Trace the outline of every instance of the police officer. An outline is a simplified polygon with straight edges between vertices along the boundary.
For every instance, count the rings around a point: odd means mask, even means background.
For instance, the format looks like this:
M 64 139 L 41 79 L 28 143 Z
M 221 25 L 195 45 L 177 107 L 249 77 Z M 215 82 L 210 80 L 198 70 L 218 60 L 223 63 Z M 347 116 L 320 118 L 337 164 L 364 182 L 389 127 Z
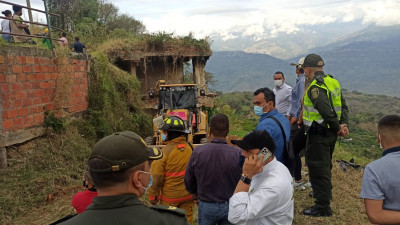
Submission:
M 112 134 L 104 138 L 95 144 L 91 152 L 88 164 L 89 170 L 98 191 L 98 197 L 93 198 L 93 204 L 88 207 L 84 212 L 62 223 L 63 225 L 76 224 L 94 225 L 123 224 L 139 225 L 146 224 L 180 224 L 188 225 L 183 210 L 177 209 L 171 209 L 161 206 L 150 208 L 141 203 L 138 198 L 144 195 L 149 185 L 151 178 L 149 161 L 162 158 L 162 153 L 159 149 L 147 147 L 141 137 L 135 133 L 130 131 L 125 131 Z
M 185 124 L 181 118 L 177 116 L 172 116 L 165 119 L 162 128 L 162 140 L 168 144 L 162 148 L 163 156 L 161 159 L 154 162 L 151 167 L 151 173 L 153 177 L 153 182 L 150 188 L 148 197 L 152 204 L 156 204 L 159 203 L 163 205 L 180 208 L 186 211 L 186 217 L 189 222 L 192 223 L 194 202 L 192 195 L 186 191 L 184 183 L 184 177 L 187 165 L 189 161 L 192 151 L 191 145 L 186 140 L 187 133 L 186 131 Z
M 303 65 L 306 78 L 311 83 L 306 92 L 304 98 L 303 121 L 307 135 L 306 154 L 306 163 L 309 170 L 309 174 L 315 200 L 315 205 L 303 211 L 303 214 L 316 217 L 323 216 L 331 216 L 332 212 L 330 205 L 332 195 L 331 172 L 332 165 L 331 161 L 337 136 L 346 136 L 349 132 L 347 125 L 348 121 L 348 108 L 341 93 L 341 88 L 339 82 L 330 75 L 323 72 L 324 62 L 320 56 L 315 54 L 308 54 L 305 59 Z

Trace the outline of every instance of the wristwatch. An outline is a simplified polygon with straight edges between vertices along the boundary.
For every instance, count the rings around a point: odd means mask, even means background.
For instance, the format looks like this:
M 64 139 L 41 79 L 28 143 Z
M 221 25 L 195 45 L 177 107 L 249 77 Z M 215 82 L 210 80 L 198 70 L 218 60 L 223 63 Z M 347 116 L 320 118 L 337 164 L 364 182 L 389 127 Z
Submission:
M 242 174 L 240 178 L 240 180 L 244 182 L 246 184 L 250 185 L 252 179 L 247 176 L 248 175 Z

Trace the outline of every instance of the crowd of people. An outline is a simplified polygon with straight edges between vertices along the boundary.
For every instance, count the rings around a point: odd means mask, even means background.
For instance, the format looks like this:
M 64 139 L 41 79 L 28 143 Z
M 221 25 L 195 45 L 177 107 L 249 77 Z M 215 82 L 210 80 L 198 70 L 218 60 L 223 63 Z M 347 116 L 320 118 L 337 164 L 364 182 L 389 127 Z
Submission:
M 226 115 L 219 113 L 212 116 L 209 123 L 210 142 L 195 148 L 187 141 L 187 131 L 184 120 L 177 116 L 166 117 L 161 128 L 161 137 L 167 144 L 161 149 L 147 147 L 141 137 L 130 131 L 118 132 L 104 138 L 94 145 L 89 158 L 88 167 L 90 178 L 85 178 L 84 184 L 88 190 L 78 195 L 82 199 L 94 198 L 89 207 L 86 200 L 83 207 L 76 207 L 76 196 L 74 206 L 79 214 L 63 222 L 62 224 L 193 224 L 193 210 L 196 203 L 198 210 L 198 225 L 231 224 L 292 224 L 294 216 L 294 188 L 306 184 L 301 175 L 300 150 L 305 149 L 305 162 L 308 168 L 314 205 L 303 210 L 303 215 L 317 217 L 330 217 L 333 213 L 330 204 L 332 197 L 332 156 L 337 138 L 348 135 L 348 109 L 338 81 L 323 71 L 324 61 L 319 55 L 310 54 L 295 63 L 297 78 L 294 88 L 286 85 L 283 72 L 274 73 L 275 86 L 272 90 L 268 88 L 261 88 L 255 91 L 253 101 L 255 115 L 260 116 L 259 124 L 241 140 L 231 140 L 232 145 L 228 144 L 229 120 Z M 369 164 L 365 169 L 360 197 L 364 199 L 366 212 L 371 223 L 388 224 L 400 224 L 400 181 L 394 174 L 399 171 L 400 143 L 400 115 L 389 115 L 379 119 L 377 139 L 384 151 L 381 158 Z M 147 193 L 151 206 L 147 207 L 138 199 Z
M 22 15 L 23 11 L 21 6 L 13 5 L 12 10 L 13 8 L 14 14 L 10 10 L 6 10 L 1 12 L 6 18 L 1 21 L 1 31 L 3 32 L 2 37 L 6 42 L 11 43 L 11 42 L 18 43 L 26 43 L 34 45 L 37 44 L 32 38 L 33 37 L 41 38 L 42 45 L 50 49 L 54 47 L 50 38 L 50 33 L 48 28 L 45 28 L 44 33 L 38 34 L 31 34 L 30 28 L 27 22 L 23 20 Z M 62 32 L 60 38 L 56 39 L 59 47 L 66 48 L 71 48 L 72 52 L 79 53 L 83 53 L 86 46 L 80 42 L 79 37 L 75 37 L 75 42 L 70 46 L 69 46 L 66 32 Z

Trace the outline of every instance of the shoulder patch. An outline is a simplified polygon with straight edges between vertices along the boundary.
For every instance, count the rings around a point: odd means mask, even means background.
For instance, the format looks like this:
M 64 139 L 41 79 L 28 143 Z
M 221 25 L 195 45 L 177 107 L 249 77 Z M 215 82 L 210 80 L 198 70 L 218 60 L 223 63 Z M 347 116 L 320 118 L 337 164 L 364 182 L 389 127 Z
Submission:
M 315 99 L 319 96 L 319 88 L 317 87 L 315 87 L 311 89 L 311 96 L 314 100 Z
M 150 208 L 154 209 L 161 212 L 166 212 L 177 214 L 175 215 L 185 216 L 186 214 L 185 210 L 172 206 L 167 206 L 159 204 L 160 205 L 151 206 Z

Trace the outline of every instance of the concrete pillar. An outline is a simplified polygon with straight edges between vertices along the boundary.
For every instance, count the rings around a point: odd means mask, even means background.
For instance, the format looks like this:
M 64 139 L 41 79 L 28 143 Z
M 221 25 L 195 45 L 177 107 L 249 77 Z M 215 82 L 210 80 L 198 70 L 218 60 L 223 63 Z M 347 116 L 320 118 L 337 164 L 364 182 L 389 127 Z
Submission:
M 137 67 L 139 66 L 140 62 L 141 61 L 137 61 L 133 60 L 131 62 L 131 69 L 130 73 L 135 76 L 137 77 Z
M 206 62 L 200 57 L 193 57 L 192 61 L 193 67 L 193 77 L 194 83 L 196 83 L 200 89 L 206 90 L 207 89 L 205 77 L 205 64 Z
M 7 155 L 6 148 L 4 147 L 0 147 L 0 169 L 3 169 L 7 167 Z

